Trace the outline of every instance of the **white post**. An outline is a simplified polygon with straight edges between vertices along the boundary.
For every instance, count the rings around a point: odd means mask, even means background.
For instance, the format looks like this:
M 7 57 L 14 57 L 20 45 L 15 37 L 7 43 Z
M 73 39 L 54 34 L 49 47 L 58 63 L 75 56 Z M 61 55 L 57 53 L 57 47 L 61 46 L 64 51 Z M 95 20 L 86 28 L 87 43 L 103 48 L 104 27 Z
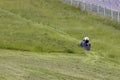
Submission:
M 85 3 L 83 2 L 82 1 L 83 5 L 83 10 L 85 10 Z
M 105 10 L 105 6 L 104 9 L 104 16 L 106 16 Z
M 99 15 L 99 4 L 97 7 L 97 12 Z
M 92 13 L 92 4 L 90 2 L 90 10 Z
M 84 1 L 84 10 L 86 10 L 86 3 Z
M 73 1 L 71 0 L 71 6 L 73 3 Z
M 118 11 L 118 22 L 120 22 L 120 17 L 119 19 L 120 15 Z
M 113 12 L 111 8 L 111 16 L 113 20 Z
M 82 0 L 83 8 L 84 11 L 85 9 L 85 0 Z
M 81 1 L 79 1 L 79 8 L 81 8 Z

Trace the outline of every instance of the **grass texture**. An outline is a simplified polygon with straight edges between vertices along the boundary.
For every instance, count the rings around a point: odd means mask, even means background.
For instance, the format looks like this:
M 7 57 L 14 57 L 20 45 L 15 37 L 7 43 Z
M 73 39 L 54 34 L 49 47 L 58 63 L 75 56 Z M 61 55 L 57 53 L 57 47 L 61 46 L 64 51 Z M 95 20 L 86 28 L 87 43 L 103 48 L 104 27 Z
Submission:
M 63 3 L 58 0 L 0 0 L 0 80 L 120 80 L 120 51 L 120 43 L 119 45 L 120 37 L 120 24 L 118 23 L 102 17 L 95 14 L 85 12 L 78 8 Z M 80 41 L 86 36 L 90 37 L 90 42 L 92 45 L 91 51 L 86 51 L 78 46 L 79 41 Z

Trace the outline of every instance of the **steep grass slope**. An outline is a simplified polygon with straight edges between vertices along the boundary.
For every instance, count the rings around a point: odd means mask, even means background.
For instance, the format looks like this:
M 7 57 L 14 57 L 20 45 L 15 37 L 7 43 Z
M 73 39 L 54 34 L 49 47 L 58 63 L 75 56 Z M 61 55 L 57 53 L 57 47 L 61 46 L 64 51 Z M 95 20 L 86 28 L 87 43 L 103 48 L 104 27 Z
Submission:
M 3 80 L 60 80 L 119 80 L 120 70 L 120 43 L 119 45 L 120 37 L 120 25 L 115 22 L 109 20 L 93 14 L 89 14 L 79 9 L 62 3 L 58 0 L 0 0 L 0 49 L 1 47 L 0 54 L 0 79 Z M 77 44 L 84 36 L 90 36 L 90 41 L 92 45 L 92 50 L 89 52 L 84 51 L 84 49 L 78 47 Z M 4 50 L 1 49 L 10 49 L 12 50 Z M 14 50 L 20 50 L 18 51 L 12 51 Z M 37 51 L 39 53 L 33 53 Z M 73 54 L 67 54 L 69 53 L 75 53 Z M 30 52 L 23 52 L 28 51 Z
M 65 33 L 48 26 L 49 25 L 44 25 L 41 23 L 37 24 L 39 23 L 32 22 L 31 20 L 28 20 L 21 16 L 8 11 L 3 9 L 0 9 L 0 17 L 1 15 L 0 22 L 1 26 L 0 27 L 1 28 L 0 31 L 0 46 L 1 48 L 14 49 L 20 50 L 33 51 L 50 52 L 68 52 L 73 53 L 78 52 L 79 48 L 76 45 L 76 44 L 75 40 L 77 41 L 77 40 L 73 38 L 68 35 Z
M 4 43 L 3 41 L 8 39 L 4 39 L 0 41 L 2 47 L 6 47 L 13 48 L 29 50 L 33 49 L 34 52 L 36 48 L 38 52 L 43 50 L 41 49 L 45 49 L 43 51 L 49 51 L 51 52 L 58 51 L 67 52 L 65 51 L 71 52 L 75 52 L 79 51 L 79 49 L 75 50 L 76 51 L 70 49 L 74 48 L 76 49 L 77 48 L 76 46 L 75 48 L 77 41 L 82 39 L 85 36 L 89 36 L 91 40 L 92 45 L 93 45 L 92 49 L 93 51 L 97 51 L 97 53 L 107 57 L 114 58 L 118 61 L 120 54 L 119 56 L 120 50 L 120 44 L 118 44 L 120 40 L 119 35 L 120 37 L 119 24 L 116 23 L 92 14 L 88 14 L 85 12 L 81 11 L 77 8 L 72 7 L 65 4 L 61 4 L 60 1 L 56 0 L 24 0 L 16 0 L 12 1 L 6 0 L 0 0 L 0 3 L 1 13 L 3 12 L 4 15 L 1 14 L 1 23 L 2 31 L 4 27 L 4 29 L 6 32 L 0 37 L 4 37 L 2 36 L 9 38 L 8 44 L 2 44 Z M 65 44 L 64 41 L 60 40 L 55 41 L 58 37 L 55 39 L 50 38 L 51 36 L 48 37 L 52 40 L 50 40 L 42 37 L 46 37 L 44 36 L 38 36 L 40 37 L 38 40 L 37 35 L 39 35 L 41 31 L 41 29 L 38 29 L 39 25 L 37 28 L 33 26 L 34 24 L 37 25 L 42 24 L 49 27 L 50 28 L 54 29 L 58 33 L 65 35 L 66 36 L 63 37 L 68 38 L 67 36 L 71 37 L 71 39 L 74 43 L 68 42 L 67 40 Z M 12 30 L 16 31 L 17 32 L 13 34 L 16 35 L 16 33 L 18 33 L 17 35 L 20 41 L 16 40 L 17 41 L 14 45 L 14 40 L 12 44 L 11 41 L 10 43 L 11 39 L 16 39 L 16 37 L 12 35 L 13 37 L 14 38 L 8 37 L 10 36 L 6 33 L 10 33 L 12 32 L 11 29 L 9 30 L 12 26 Z M 55 43 L 57 46 L 57 47 L 54 47 L 51 50 L 47 48 L 45 44 L 51 44 L 47 47 L 51 48 Z M 61 50 L 65 48 L 63 46 L 67 46 L 67 47 L 66 51 L 63 50 Z M 33 29 L 32 30 L 31 28 L 32 32 L 30 32 L 30 25 Z M 46 41 L 44 43 L 42 42 L 42 44 L 37 44 L 40 43 L 42 41 Z M 34 32 L 34 29 L 35 29 L 39 30 Z M 34 38 L 30 38 L 33 34 Z M 26 33 L 26 36 L 20 36 L 23 35 Z M 42 48 L 44 44 L 45 46 L 46 47 Z M 16 26 L 20 28 L 15 28 Z M 31 39 L 35 39 L 36 40 L 31 40 Z M 32 47 L 33 48 L 28 48 L 28 47 Z M 26 29 L 24 28 L 29 27 Z M 46 33 L 49 34 L 50 32 Z M 74 46 L 74 47 L 72 47 L 69 46 Z M 55 33 L 52 34 L 55 35 Z M 19 45 L 20 43 L 21 47 Z M 58 47 L 59 46 L 61 46 L 62 47 Z M 71 47 L 69 48 L 68 50 L 68 47 Z M 31 43 L 33 44 L 28 44 Z M 19 34 L 20 31 L 20 35 Z M 22 39 L 23 37 L 23 41 Z M 17 46 L 18 44 L 18 48 Z M 114 56 L 113 54 L 114 52 Z

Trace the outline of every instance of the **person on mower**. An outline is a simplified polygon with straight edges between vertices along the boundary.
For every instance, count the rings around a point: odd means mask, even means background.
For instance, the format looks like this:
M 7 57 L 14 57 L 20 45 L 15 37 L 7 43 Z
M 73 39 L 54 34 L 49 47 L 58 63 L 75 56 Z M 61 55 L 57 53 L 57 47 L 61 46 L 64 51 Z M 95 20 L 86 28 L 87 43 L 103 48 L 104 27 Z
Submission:
M 86 49 L 86 50 L 90 50 L 91 46 L 91 44 L 89 42 L 89 37 L 85 37 L 80 44 L 80 46 Z

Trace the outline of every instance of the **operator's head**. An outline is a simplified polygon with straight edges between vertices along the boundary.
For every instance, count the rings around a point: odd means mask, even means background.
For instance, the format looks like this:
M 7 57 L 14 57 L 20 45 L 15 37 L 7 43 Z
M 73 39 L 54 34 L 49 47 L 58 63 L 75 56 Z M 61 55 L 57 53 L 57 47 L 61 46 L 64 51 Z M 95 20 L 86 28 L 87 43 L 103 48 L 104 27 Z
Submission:
M 84 40 L 88 40 L 89 42 L 89 37 L 85 37 Z

